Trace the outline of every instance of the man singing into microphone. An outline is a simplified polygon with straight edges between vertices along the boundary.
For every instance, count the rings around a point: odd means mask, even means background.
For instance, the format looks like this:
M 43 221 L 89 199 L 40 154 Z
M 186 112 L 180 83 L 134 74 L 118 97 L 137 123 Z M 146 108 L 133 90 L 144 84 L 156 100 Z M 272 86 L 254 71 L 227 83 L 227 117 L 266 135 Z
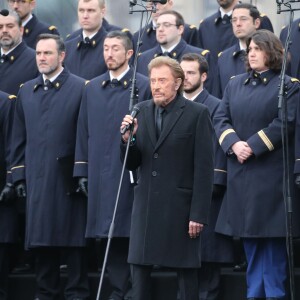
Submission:
M 213 154 L 212 141 L 213 133 L 208 109 L 201 104 L 187 100 L 180 95 L 184 81 L 184 73 L 178 62 L 168 57 L 162 56 L 152 60 L 149 65 L 149 76 L 153 100 L 146 101 L 139 104 L 140 112 L 134 122 L 134 139 L 130 141 L 129 154 L 126 166 L 129 170 L 139 169 L 137 186 L 135 187 L 130 236 L 129 255 L 128 260 L 131 265 L 133 288 L 133 300 L 150 300 L 150 276 L 153 265 L 172 268 L 177 272 L 181 300 L 194 300 L 198 298 L 197 268 L 201 267 L 201 232 L 208 219 L 213 180 Z M 122 137 L 123 141 L 121 145 L 122 156 L 124 157 L 126 145 L 129 138 L 128 130 Z M 122 121 L 121 130 L 129 124 L 133 123 L 133 117 L 127 114 Z

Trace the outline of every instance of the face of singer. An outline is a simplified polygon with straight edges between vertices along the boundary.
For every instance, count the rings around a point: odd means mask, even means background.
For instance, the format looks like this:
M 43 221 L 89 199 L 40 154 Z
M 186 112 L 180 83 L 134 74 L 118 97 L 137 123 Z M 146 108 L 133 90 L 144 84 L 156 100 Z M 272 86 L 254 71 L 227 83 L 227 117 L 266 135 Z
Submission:
M 13 48 L 20 43 L 22 38 L 23 32 L 23 27 L 19 27 L 17 21 L 14 17 L 10 15 L 8 16 L 4 16 L 0 15 L 0 42 L 1 48 L 2 46 L 4 50 L 9 50 Z
M 56 41 L 53 39 L 43 39 L 38 42 L 36 46 L 36 60 L 38 69 L 40 73 L 46 75 L 47 78 L 50 78 L 56 75 L 62 68 L 62 63 L 64 59 L 65 55 L 65 52 L 60 52 L 58 51 Z
M 150 75 L 150 85 L 152 93 L 153 98 L 155 105 L 164 107 L 172 101 L 173 101 L 177 94 L 177 90 L 179 89 L 181 82 L 181 78 L 175 78 L 172 73 L 171 68 L 165 65 L 161 65 L 163 66 L 157 67 L 152 69 Z
M 203 88 L 203 83 L 206 79 L 207 78 L 207 74 L 206 73 L 200 74 L 199 65 L 200 64 L 196 61 L 190 61 L 183 60 L 180 64 L 184 72 L 185 77 L 184 84 L 184 90 L 187 94 L 192 93 L 198 90 L 200 92 Z
M 15 10 L 20 17 L 22 21 L 27 19 L 28 17 L 31 13 L 34 8 L 35 8 L 36 2 L 35 0 L 24 0 L 26 1 L 12 2 L 8 1 L 8 5 L 11 10 Z
M 239 39 L 244 39 L 254 33 L 259 26 L 260 24 L 260 20 L 258 19 L 254 20 L 250 13 L 249 9 L 241 8 L 237 9 L 235 9 L 232 14 L 232 24 L 234 35 Z
M 101 28 L 105 11 L 105 8 L 101 8 L 98 0 L 92 0 L 88 1 L 84 0 L 79 0 L 78 5 L 78 20 L 81 27 L 86 33 L 88 33 L 92 34 L 96 32 Z
M 262 72 L 268 70 L 268 66 L 267 68 L 266 63 L 267 60 L 265 51 L 264 51 L 256 44 L 255 44 L 252 39 L 248 48 L 248 56 L 249 64 L 252 70 L 259 72 Z
M 130 50 L 126 51 L 121 39 L 115 38 L 106 38 L 104 41 L 104 59 L 108 69 L 109 70 L 115 71 L 120 70 L 125 71 L 128 65 L 128 62 L 131 57 L 133 53 L 133 50 Z

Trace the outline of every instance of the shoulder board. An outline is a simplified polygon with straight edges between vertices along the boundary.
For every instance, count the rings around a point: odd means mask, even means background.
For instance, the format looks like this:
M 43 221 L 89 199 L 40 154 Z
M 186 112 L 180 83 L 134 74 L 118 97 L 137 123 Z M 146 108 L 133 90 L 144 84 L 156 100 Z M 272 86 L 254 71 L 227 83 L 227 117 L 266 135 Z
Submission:
M 20 84 L 19 88 L 21 88 L 25 85 L 24 84 L 25 83 Z
M 230 80 L 236 77 L 235 75 L 233 76 L 232 77 L 231 75 Z
M 201 24 L 204 20 L 203 18 L 202 21 L 201 19 L 199 23 Z
M 66 38 L 70 37 L 71 34 L 70 33 L 66 35 Z
M 296 82 L 300 83 L 299 79 L 295 78 L 291 78 L 291 82 Z
M 51 32 L 52 31 L 57 29 L 56 26 L 53 25 L 48 28 Z
M 9 95 L 8 99 L 9 98 L 11 100 L 13 100 L 17 98 L 15 95 Z
M 90 80 L 86 80 L 85 82 L 85 86 L 86 85 L 90 83 Z
M 127 28 L 123 28 L 122 31 L 123 32 L 129 32 L 131 31 Z
M 203 50 L 201 53 L 202 56 L 204 56 L 210 52 L 209 50 Z
M 195 29 L 198 28 L 194 25 L 190 25 L 189 28 L 191 29 Z
M 223 52 L 219 52 L 218 55 L 219 58 L 221 56 Z
M 261 12 L 260 17 L 266 17 L 267 15 L 263 13 L 262 14 Z

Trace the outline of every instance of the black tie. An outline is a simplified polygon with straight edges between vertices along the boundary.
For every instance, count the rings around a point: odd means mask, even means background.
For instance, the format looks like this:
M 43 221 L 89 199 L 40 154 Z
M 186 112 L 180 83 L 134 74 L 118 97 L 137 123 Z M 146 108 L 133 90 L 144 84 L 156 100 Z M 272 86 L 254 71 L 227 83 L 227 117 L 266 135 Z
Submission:
M 156 110 L 156 133 L 157 139 L 158 139 L 161 133 L 163 126 L 163 115 L 165 111 L 165 109 L 161 107 L 158 107 Z
M 166 51 L 165 52 L 164 51 L 162 55 L 165 56 L 171 57 L 170 52 Z
M 8 61 L 8 56 L 4 54 L 2 54 L 0 61 L 2 63 L 4 63 L 7 59 Z
M 230 23 L 231 16 L 230 18 L 226 13 L 223 17 L 222 22 L 223 24 L 227 24 Z
M 85 44 L 90 45 L 91 43 L 91 41 L 89 37 L 85 37 L 84 42 Z
M 116 87 L 120 85 L 120 81 L 119 81 L 116 79 L 112 79 L 111 82 L 111 84 L 110 84 L 112 88 Z
M 52 86 L 52 84 L 50 80 L 48 79 L 46 79 L 44 83 L 44 89 L 45 91 L 50 89 Z

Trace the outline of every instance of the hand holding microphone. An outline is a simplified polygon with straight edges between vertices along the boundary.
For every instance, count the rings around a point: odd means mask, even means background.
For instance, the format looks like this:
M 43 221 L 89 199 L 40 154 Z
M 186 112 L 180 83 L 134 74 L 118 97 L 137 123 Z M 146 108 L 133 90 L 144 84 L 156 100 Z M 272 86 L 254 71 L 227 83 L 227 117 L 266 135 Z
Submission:
M 134 126 L 133 131 L 133 136 L 136 132 L 138 127 L 137 121 L 135 118 L 138 114 L 140 111 L 140 109 L 136 106 L 134 106 L 130 115 L 126 115 L 123 119 L 120 129 L 123 141 L 126 142 L 128 141 L 130 135 L 130 131 L 129 131 L 132 125 Z

